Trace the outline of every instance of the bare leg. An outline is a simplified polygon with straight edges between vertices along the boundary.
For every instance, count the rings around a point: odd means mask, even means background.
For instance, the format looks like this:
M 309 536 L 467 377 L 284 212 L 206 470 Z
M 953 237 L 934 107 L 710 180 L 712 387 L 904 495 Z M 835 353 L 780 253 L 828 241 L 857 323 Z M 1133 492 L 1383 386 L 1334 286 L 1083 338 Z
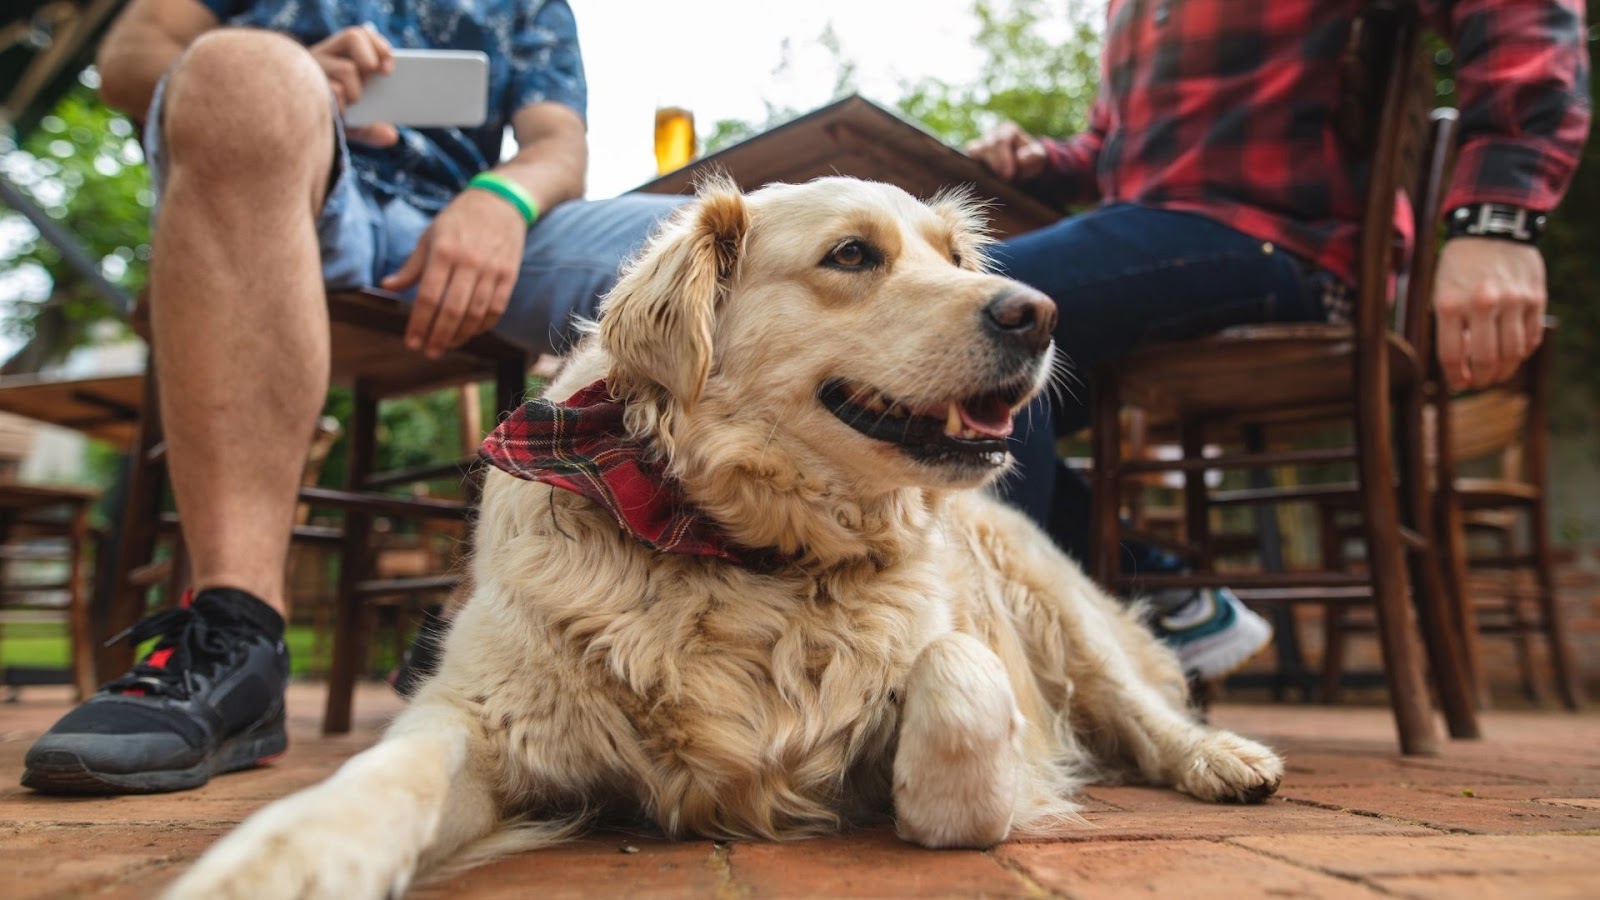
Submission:
M 259 31 L 222 30 L 200 38 L 178 64 L 165 92 L 163 134 L 171 160 L 154 239 L 151 313 L 170 468 L 197 589 L 223 585 L 249 591 L 282 612 L 284 568 L 300 474 L 329 379 L 328 328 L 314 221 L 326 191 L 335 146 L 325 78 L 305 50 L 287 38 Z

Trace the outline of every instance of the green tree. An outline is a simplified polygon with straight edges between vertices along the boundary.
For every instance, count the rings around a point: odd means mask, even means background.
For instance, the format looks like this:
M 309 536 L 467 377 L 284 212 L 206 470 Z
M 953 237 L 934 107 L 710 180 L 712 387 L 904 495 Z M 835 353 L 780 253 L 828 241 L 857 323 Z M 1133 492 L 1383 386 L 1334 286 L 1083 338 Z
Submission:
M 150 209 L 154 199 L 133 124 L 98 101 L 92 71 L 18 144 L 0 136 L 0 163 L 9 178 L 76 238 L 107 279 L 133 294 L 143 288 L 148 274 Z M 33 342 L 31 368 L 50 362 L 89 340 L 95 323 L 120 321 L 116 310 L 14 211 L 2 211 L 10 232 L 28 235 L 10 247 L 0 247 L 0 286 L 7 286 L 4 328 L 13 336 Z M 45 289 L 30 295 L 21 286 L 42 283 Z
M 761 120 L 725 119 L 715 122 L 710 133 L 703 142 L 707 154 L 718 151 L 799 116 L 805 111 L 764 99 L 765 110 Z M 830 21 L 814 41 L 829 55 L 834 74 L 831 96 L 838 99 L 856 91 L 855 74 L 857 65 L 845 55 L 837 32 Z M 781 42 L 779 61 L 770 72 L 774 81 L 779 81 L 793 73 L 797 67 L 793 57 L 794 46 L 791 39 L 786 38 Z
M 978 26 L 974 41 L 981 57 L 977 79 L 965 83 L 930 77 L 901 85 L 901 96 L 890 105 L 950 143 L 959 144 L 976 137 L 1003 119 L 1010 119 L 1038 134 L 1065 135 L 1084 129 L 1097 84 L 1101 25 L 1106 3 L 1093 0 L 976 0 L 972 11 Z M 764 115 L 758 120 L 726 119 L 716 122 L 703 142 L 712 153 L 799 116 L 805 111 L 767 101 Z M 855 91 L 857 64 L 846 56 L 831 22 L 814 41 L 828 53 L 834 67 L 832 97 L 840 98 Z M 772 75 L 777 81 L 793 67 L 793 44 L 786 39 Z
M 1074 0 L 1054 4 L 1043 0 L 977 0 L 972 11 L 979 24 L 975 40 L 982 59 L 976 81 L 959 84 L 931 77 L 903 86 L 904 94 L 895 104 L 899 110 L 953 144 L 965 143 L 1008 118 L 1035 134 L 1065 136 L 1084 130 L 1097 87 L 1103 3 Z

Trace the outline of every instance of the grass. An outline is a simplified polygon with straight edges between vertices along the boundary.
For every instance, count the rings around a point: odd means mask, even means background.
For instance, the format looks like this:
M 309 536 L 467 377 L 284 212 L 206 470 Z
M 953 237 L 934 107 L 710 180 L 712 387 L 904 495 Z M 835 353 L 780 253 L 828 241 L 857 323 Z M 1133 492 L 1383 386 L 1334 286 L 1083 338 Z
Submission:
M 70 661 L 70 652 L 66 624 L 59 622 L 0 623 L 0 668 L 68 668 Z M 304 680 L 312 675 L 326 676 L 328 646 L 324 646 L 320 655 L 313 655 L 316 639 L 313 627 L 305 625 L 294 625 L 289 628 L 286 636 L 290 652 L 292 677 Z M 387 672 L 395 663 L 392 641 L 385 639 L 375 641 L 370 653 L 371 673 L 376 676 Z M 141 658 L 151 648 L 147 645 L 139 650 Z M 325 640 L 324 645 L 331 645 L 331 640 Z
M 51 622 L 24 622 L 0 624 L 0 667 L 55 668 L 66 668 L 71 660 L 65 623 Z

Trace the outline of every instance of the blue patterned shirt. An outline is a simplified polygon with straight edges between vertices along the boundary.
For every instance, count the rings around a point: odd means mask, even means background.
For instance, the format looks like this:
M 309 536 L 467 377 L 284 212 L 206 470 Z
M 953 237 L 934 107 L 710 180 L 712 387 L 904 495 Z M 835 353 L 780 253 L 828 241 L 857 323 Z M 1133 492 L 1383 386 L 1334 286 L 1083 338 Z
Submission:
M 563 0 L 200 0 L 228 25 L 261 28 L 284 33 L 309 46 L 349 26 L 370 23 L 398 49 L 441 49 L 483 51 L 489 58 L 489 108 L 486 122 L 477 128 L 399 129 L 400 141 L 388 149 L 351 144 L 352 163 L 363 185 L 382 196 L 403 198 L 423 210 L 438 211 L 464 188 L 469 178 L 499 162 L 505 129 L 515 111 L 532 103 L 555 102 L 571 107 L 581 118 L 586 112 L 587 89 L 573 15 Z

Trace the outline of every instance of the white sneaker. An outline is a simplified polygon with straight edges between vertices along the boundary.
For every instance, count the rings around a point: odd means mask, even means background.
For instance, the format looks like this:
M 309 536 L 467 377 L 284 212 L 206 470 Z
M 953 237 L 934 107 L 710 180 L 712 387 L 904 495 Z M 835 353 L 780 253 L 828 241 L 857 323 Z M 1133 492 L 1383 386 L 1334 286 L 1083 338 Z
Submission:
M 1196 589 L 1190 599 L 1154 621 L 1156 635 L 1177 652 L 1186 674 L 1204 680 L 1220 678 L 1235 670 L 1271 642 L 1274 630 L 1268 621 L 1245 606 L 1233 592 L 1226 588 Z

